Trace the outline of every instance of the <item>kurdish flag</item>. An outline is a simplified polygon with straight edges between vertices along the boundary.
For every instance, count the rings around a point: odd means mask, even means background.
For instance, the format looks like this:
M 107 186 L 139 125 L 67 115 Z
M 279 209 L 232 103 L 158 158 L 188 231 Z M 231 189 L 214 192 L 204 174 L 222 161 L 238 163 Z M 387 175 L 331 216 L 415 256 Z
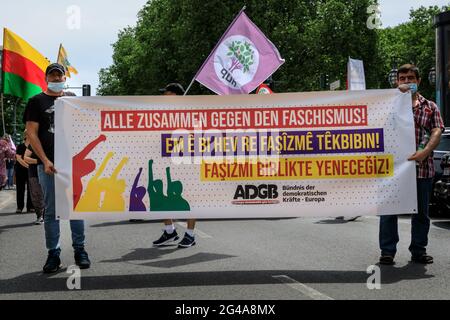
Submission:
M 248 94 L 256 88 L 274 73 L 285 61 L 281 57 L 277 48 L 249 18 L 244 12 L 245 6 L 229 27 L 196 75 L 195 79 L 202 84 L 219 95 L 240 94 Z
M 78 74 L 78 72 L 70 63 L 68 59 L 68 56 L 66 51 L 62 45 L 61 43 L 59 50 L 57 62 L 62 65 L 66 68 L 66 76 L 70 78 L 71 77 L 71 73 L 76 74 Z
M 39 93 L 46 90 L 47 86 L 45 78 L 45 71 L 50 62 L 29 44 L 20 37 L 4 27 L 2 68 L 3 74 L 3 93 L 19 97 L 26 100 Z

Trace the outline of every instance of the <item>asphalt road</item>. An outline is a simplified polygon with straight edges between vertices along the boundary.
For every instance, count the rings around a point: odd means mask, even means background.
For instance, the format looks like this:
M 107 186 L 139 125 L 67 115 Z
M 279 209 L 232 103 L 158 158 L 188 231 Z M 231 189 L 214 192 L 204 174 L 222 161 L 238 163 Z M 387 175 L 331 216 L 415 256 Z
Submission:
M 272 220 L 199 221 L 196 247 L 180 250 L 175 247 L 153 248 L 150 243 L 161 235 L 162 223 L 149 221 L 134 223 L 126 222 L 89 222 L 87 230 L 87 249 L 93 263 L 91 269 L 81 271 L 81 290 L 69 290 L 67 286 L 68 274 L 66 268 L 74 263 L 69 230 L 67 222 L 62 222 L 62 260 L 65 268 L 57 274 L 48 276 L 41 273 L 46 257 L 43 226 L 33 226 L 34 214 L 15 214 L 14 191 L 0 191 L 0 299 L 107 299 L 242 300 L 383 299 L 450 299 L 450 220 L 433 220 L 428 251 L 435 259 L 435 264 L 426 266 L 410 263 L 408 248 L 410 237 L 409 217 L 402 217 L 399 226 L 401 240 L 395 267 L 381 267 L 381 289 L 369 290 L 367 286 L 369 275 L 366 268 L 377 263 L 379 257 L 378 242 L 378 217 L 363 217 L 354 222 L 339 221 L 332 219 L 308 218 Z M 180 234 L 184 232 L 184 225 L 177 225 Z

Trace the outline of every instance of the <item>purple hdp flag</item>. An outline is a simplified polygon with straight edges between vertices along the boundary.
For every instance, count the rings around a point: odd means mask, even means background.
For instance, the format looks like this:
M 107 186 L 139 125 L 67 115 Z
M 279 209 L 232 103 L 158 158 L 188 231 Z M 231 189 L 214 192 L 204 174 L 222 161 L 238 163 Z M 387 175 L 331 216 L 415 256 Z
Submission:
M 195 79 L 202 84 L 219 95 L 240 94 L 248 94 L 256 88 L 274 73 L 285 61 L 280 55 L 277 49 L 273 44 L 249 18 L 242 10 L 222 37 L 208 58 L 198 72 Z

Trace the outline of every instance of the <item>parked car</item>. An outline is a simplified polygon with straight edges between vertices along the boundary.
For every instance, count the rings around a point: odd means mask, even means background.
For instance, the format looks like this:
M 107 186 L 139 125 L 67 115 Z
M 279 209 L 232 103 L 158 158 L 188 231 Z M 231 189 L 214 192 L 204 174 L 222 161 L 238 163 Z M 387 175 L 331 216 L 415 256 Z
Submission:
M 442 135 L 440 144 L 438 146 L 435 150 L 433 159 L 437 177 L 443 174 L 443 170 L 441 167 L 441 163 L 442 159 L 445 154 L 450 152 L 450 127 L 446 127 L 445 131 Z
M 448 126 L 442 136 L 440 143 L 434 152 L 434 157 L 433 157 L 436 174 L 433 183 L 433 189 L 430 204 L 430 214 L 442 215 L 450 217 L 450 129 Z

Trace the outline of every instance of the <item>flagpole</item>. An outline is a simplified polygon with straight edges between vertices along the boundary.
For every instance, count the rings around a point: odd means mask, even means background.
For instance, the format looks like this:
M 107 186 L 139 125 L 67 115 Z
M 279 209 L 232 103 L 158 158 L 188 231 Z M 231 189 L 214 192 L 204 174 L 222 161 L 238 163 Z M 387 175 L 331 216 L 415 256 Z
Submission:
M 58 50 L 57 58 L 56 62 L 59 63 L 60 54 L 62 45 L 62 43 L 60 43 L 60 46 Z
M 236 16 L 232 22 L 228 27 L 213 49 L 205 60 L 200 68 L 197 72 L 186 90 L 184 94 L 185 97 L 192 86 L 199 73 L 203 68 L 204 66 L 211 56 L 216 50 L 216 49 L 219 45 L 224 37 L 228 32 L 242 13 L 246 8 L 245 4 L 242 9 L 240 11 Z
M 4 96 L 2 92 L 0 95 L 0 97 L 1 103 L 0 101 L 1 106 L 2 118 L 3 131 L 3 135 L 7 134 L 6 133 L 5 121 L 4 116 Z
M 63 65 L 66 73 L 65 72 L 65 76 L 70 78 L 69 72 L 68 69 L 64 63 L 60 63 L 60 59 L 62 46 L 62 43 L 60 43 L 60 46 L 58 50 L 58 53 L 56 62 Z
M 2 118 L 3 131 L 4 135 L 6 134 L 6 130 L 4 116 L 4 93 L 3 95 L 4 89 L 4 78 L 3 67 L 4 51 L 2 53 L 2 64 L 0 67 L 1 72 L 0 77 L 0 81 L 1 85 L 0 90 L 0 102 L 1 106 Z M 5 41 L 6 36 L 6 28 L 3 28 L 3 43 L 2 50 L 4 50 Z

